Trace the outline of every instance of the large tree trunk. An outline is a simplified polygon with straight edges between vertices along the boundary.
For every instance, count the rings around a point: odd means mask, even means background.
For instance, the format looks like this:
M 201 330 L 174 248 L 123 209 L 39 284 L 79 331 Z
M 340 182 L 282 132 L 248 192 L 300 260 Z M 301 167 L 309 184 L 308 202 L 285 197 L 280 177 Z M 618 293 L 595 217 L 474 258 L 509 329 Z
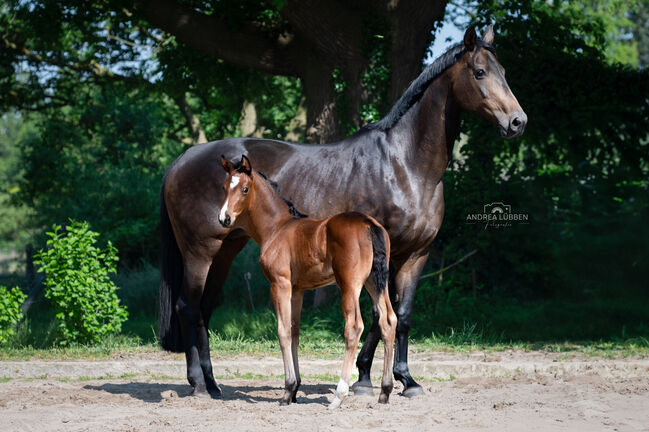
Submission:
M 333 67 L 324 67 L 321 65 L 316 64 L 308 67 L 302 79 L 303 88 L 306 99 L 307 117 L 306 140 L 311 143 L 324 143 L 334 141 L 338 138 L 338 122 L 336 117 L 335 100 L 335 92 L 332 80 Z
M 418 76 L 422 69 L 422 63 L 427 49 L 433 39 L 431 33 L 436 22 L 443 19 L 447 1 L 433 1 L 401 0 L 397 2 L 390 2 L 394 7 L 388 6 L 387 16 L 390 23 L 391 48 L 389 57 L 391 68 L 391 84 L 389 92 L 389 98 L 393 103 L 401 96 L 412 80 Z

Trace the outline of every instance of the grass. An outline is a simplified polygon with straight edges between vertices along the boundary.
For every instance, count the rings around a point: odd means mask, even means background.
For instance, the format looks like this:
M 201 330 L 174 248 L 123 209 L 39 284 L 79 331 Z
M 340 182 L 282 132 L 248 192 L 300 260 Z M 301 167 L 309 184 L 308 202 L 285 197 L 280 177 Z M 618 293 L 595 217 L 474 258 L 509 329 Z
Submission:
M 410 340 L 410 353 L 439 351 L 453 353 L 467 353 L 475 351 L 494 352 L 513 350 L 559 353 L 562 360 L 577 356 L 606 358 L 635 357 L 647 358 L 649 347 L 649 311 L 640 299 L 621 299 L 605 302 L 601 300 L 575 303 L 553 301 L 522 304 L 512 301 L 464 297 L 455 302 L 447 302 L 432 310 L 426 299 L 426 286 L 421 286 L 417 293 Z M 0 348 L 0 360 L 29 360 L 94 359 L 98 360 L 128 356 L 149 356 L 160 352 L 155 335 L 156 324 L 155 311 L 159 271 L 149 264 L 138 269 L 116 275 L 115 280 L 121 288 L 120 297 L 130 311 L 129 319 L 124 324 L 120 335 L 111 336 L 92 346 L 81 345 L 61 346 L 52 328 L 54 317 L 47 300 L 42 298 L 31 309 L 27 320 L 19 325 L 12 340 Z M 225 302 L 215 309 L 210 324 L 211 353 L 214 358 L 238 356 L 281 356 L 276 334 L 276 320 L 274 312 L 267 307 L 268 292 L 255 276 L 252 289 L 257 312 L 249 313 L 243 294 L 245 287 L 237 285 L 237 278 L 233 277 L 225 291 Z M 316 309 L 306 299 L 301 328 L 300 355 L 304 358 L 340 359 L 344 353 L 343 328 L 339 299 L 335 295 L 329 304 Z M 361 305 L 367 330 L 370 326 L 371 306 L 367 294 L 362 294 Z M 182 353 L 173 358 L 182 359 Z

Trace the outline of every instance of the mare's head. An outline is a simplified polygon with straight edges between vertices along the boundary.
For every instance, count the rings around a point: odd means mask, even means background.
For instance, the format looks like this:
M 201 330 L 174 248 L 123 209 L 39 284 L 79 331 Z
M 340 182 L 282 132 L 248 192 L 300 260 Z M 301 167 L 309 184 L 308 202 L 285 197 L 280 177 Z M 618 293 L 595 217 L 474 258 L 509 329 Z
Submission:
M 453 92 L 455 97 L 462 109 L 480 115 L 499 127 L 502 136 L 508 138 L 519 136 L 523 133 L 527 122 L 527 117 L 507 83 L 503 66 L 499 63 L 492 45 L 494 37 L 493 27 L 489 26 L 481 40 L 477 38 L 475 28 L 471 27 L 466 32 L 464 37 L 462 54 L 451 71 L 453 75 Z
M 226 228 L 232 226 L 238 216 L 248 208 L 253 184 L 252 166 L 248 158 L 244 154 L 240 163 L 236 165 L 221 155 L 221 162 L 224 169 L 228 174 L 224 187 L 225 195 L 225 200 L 218 217 L 220 223 Z

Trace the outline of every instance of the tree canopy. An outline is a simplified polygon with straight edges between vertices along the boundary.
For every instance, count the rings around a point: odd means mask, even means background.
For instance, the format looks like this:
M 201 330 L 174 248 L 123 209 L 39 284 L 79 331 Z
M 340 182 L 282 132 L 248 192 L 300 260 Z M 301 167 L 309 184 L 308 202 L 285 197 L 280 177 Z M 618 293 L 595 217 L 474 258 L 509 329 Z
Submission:
M 647 296 L 648 246 L 649 94 L 647 3 L 642 1 L 512 0 L 447 2 L 368 2 L 218 1 L 105 2 L 5 1 L 0 7 L 0 144 L 1 214 L 5 220 L 0 232 L 5 243 L 21 245 L 55 223 L 84 219 L 120 249 L 120 263 L 156 262 L 159 184 L 164 170 L 188 145 L 243 134 L 282 139 L 324 141 L 355 131 L 359 125 L 379 119 L 421 68 L 434 31 L 444 16 L 462 27 L 496 25 L 495 46 L 509 83 L 530 119 L 523 138 L 504 142 L 490 124 L 466 115 L 461 139 L 445 180 L 446 216 L 429 264 L 432 270 L 477 250 L 471 258 L 417 292 L 423 308 L 484 296 L 524 299 L 614 295 L 619 289 Z M 498 200 L 530 215 L 530 224 L 496 230 L 466 224 L 466 215 Z

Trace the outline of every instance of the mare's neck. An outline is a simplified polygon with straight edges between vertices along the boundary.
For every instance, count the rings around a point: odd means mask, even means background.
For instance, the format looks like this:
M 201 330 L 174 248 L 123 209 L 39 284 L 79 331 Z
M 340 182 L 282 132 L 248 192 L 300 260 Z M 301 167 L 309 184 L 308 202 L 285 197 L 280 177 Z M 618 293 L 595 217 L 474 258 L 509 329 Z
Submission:
M 391 142 L 391 148 L 398 149 L 404 161 L 419 175 L 427 179 L 433 187 L 441 179 L 451 158 L 454 142 L 459 132 L 460 120 L 460 109 L 452 94 L 450 68 L 431 83 L 419 101 L 414 104 L 390 130 L 388 134 Z
M 276 231 L 292 218 L 286 203 L 265 179 L 258 174 L 254 174 L 254 186 L 251 190 L 251 194 L 249 208 L 245 211 L 246 216 L 242 222 L 242 226 L 255 242 L 262 246 L 273 236 Z

